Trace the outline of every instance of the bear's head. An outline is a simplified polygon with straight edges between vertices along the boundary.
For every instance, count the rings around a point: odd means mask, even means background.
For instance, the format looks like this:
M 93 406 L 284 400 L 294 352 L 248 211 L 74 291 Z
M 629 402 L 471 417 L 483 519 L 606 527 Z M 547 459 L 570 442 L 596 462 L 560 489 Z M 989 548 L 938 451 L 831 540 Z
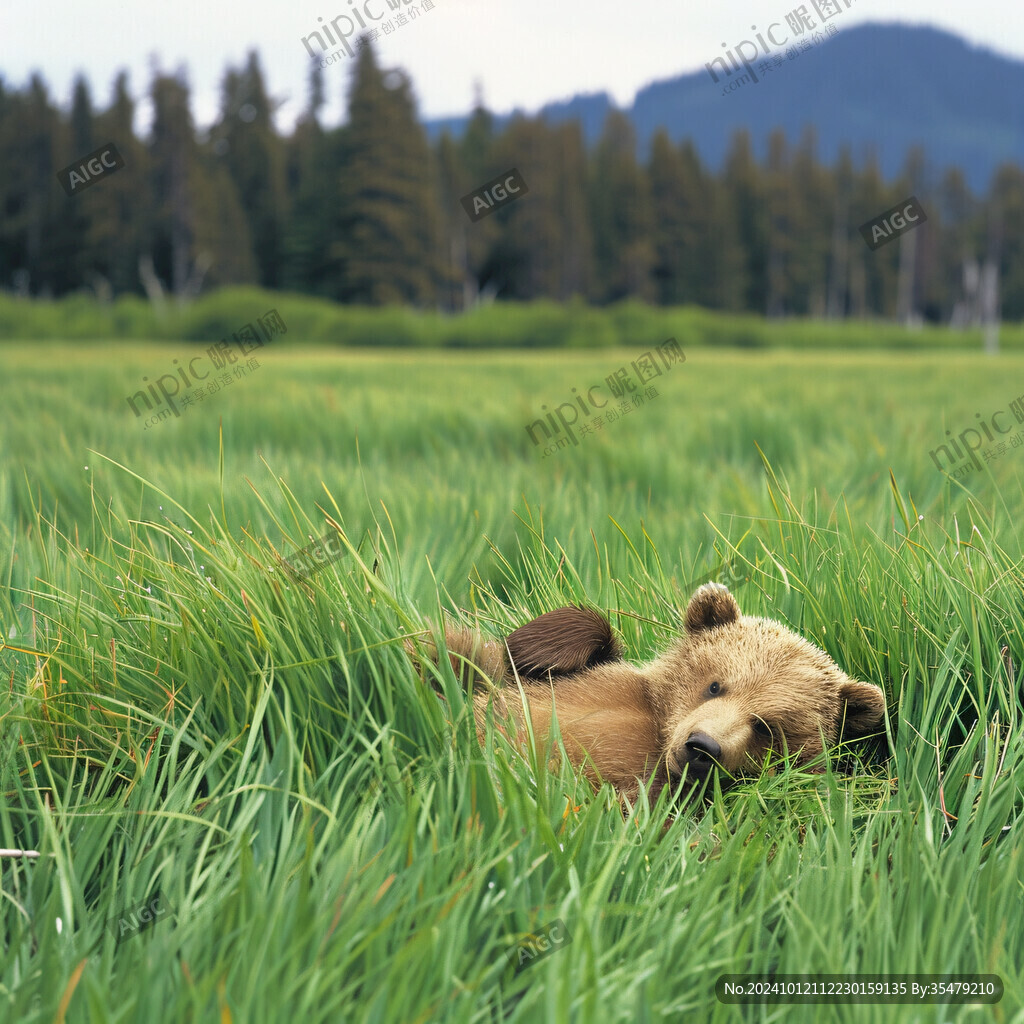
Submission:
M 643 671 L 660 724 L 664 764 L 669 776 L 700 780 L 720 768 L 731 776 L 758 770 L 770 752 L 797 754 L 800 761 L 809 760 L 822 752 L 822 738 L 828 744 L 878 731 L 886 708 L 881 687 L 849 678 L 825 652 L 773 620 L 742 616 L 733 595 L 721 584 L 707 584 L 698 589 L 687 606 L 683 636 Z

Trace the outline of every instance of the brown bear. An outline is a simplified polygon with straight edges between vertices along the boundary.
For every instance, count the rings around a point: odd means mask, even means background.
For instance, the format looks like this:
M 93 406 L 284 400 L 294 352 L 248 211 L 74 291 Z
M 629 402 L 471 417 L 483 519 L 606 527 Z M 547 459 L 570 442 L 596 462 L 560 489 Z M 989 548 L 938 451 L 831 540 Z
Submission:
M 884 693 L 879 686 L 850 679 L 826 653 L 772 619 L 743 616 L 731 592 L 720 584 L 705 584 L 695 592 L 684 614 L 684 631 L 661 656 L 638 668 L 623 660 L 620 647 L 606 618 L 593 610 L 567 606 L 544 614 L 511 633 L 504 642 L 486 641 L 470 630 L 447 631 L 446 644 L 454 669 L 465 684 L 475 683 L 474 712 L 482 741 L 489 704 L 497 725 L 524 747 L 527 737 L 520 682 L 537 744 L 546 758 L 550 753 L 553 709 L 568 756 L 597 787 L 603 779 L 631 802 L 649 779 L 652 799 L 665 784 L 701 783 L 717 768 L 723 782 L 762 765 L 769 752 L 792 752 L 803 762 L 821 753 L 823 744 L 876 732 L 885 714 Z

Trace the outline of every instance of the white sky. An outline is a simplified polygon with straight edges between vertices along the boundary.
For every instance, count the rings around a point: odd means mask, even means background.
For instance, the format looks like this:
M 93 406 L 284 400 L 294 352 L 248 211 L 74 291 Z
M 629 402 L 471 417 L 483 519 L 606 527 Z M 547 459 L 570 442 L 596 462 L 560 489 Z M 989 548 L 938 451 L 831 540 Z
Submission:
M 699 69 L 728 47 L 786 16 L 804 0 L 734 0 L 726 5 L 686 0 L 590 0 L 581 4 L 554 0 L 433 0 L 435 8 L 396 30 L 377 47 L 385 66 L 400 65 L 410 71 L 424 117 L 466 113 L 472 104 L 474 82 L 480 81 L 488 108 L 503 113 L 517 106 L 531 112 L 547 101 L 567 98 L 575 93 L 607 90 L 619 104 L 629 104 L 638 88 L 652 81 Z M 200 126 L 215 119 L 221 78 L 228 62 L 241 66 L 250 47 L 258 50 L 272 95 L 285 101 L 278 113 L 279 126 L 288 127 L 305 104 L 309 56 L 300 39 L 351 9 L 345 0 L 0 0 L 0 71 L 7 82 L 21 86 L 32 70 L 40 70 L 60 103 L 67 106 L 74 73 L 85 71 L 97 106 L 106 106 L 116 71 L 129 70 L 132 94 L 141 102 L 154 58 L 165 71 L 184 65 L 194 94 L 192 108 Z M 830 22 L 840 28 L 866 21 L 901 21 L 944 28 L 1005 55 L 1024 60 L 1024 4 L 1002 0 L 853 0 L 853 6 Z M 340 120 L 350 61 L 344 60 L 325 70 L 328 124 Z M 371 12 L 394 18 L 385 0 L 369 0 Z M 142 124 L 148 123 L 148 109 L 141 105 Z

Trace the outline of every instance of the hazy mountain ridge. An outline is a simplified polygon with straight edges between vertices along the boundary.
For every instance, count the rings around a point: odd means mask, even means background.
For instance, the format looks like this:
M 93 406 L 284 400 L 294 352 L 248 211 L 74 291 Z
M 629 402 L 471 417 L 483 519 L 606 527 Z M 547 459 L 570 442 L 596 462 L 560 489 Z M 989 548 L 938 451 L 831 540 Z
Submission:
M 932 173 L 954 164 L 962 169 L 973 190 L 985 189 L 995 168 L 1002 162 L 1024 163 L 1024 63 L 972 45 L 956 35 L 926 26 L 870 23 L 843 30 L 763 76 L 757 68 L 765 58 L 761 54 L 755 66 L 759 81 L 736 86 L 725 96 L 722 89 L 746 70 L 726 78 L 717 66 L 718 85 L 704 68 L 643 87 L 626 110 L 637 130 L 638 156 L 646 161 L 652 136 L 663 126 L 674 142 L 692 137 L 703 160 L 713 168 L 719 168 L 735 130 L 747 127 L 760 156 L 771 132 L 780 127 L 793 142 L 808 124 L 816 127 L 819 158 L 830 164 L 843 144 L 848 144 L 858 165 L 873 151 L 887 179 L 900 171 L 910 145 L 922 144 Z M 616 107 L 607 93 L 595 93 L 547 104 L 540 111 L 549 121 L 580 120 L 588 143 L 595 143 L 607 114 Z M 426 126 L 432 139 L 446 129 L 459 136 L 469 115 L 428 121 Z M 498 130 L 515 114 L 495 117 Z M 792 36 L 784 47 L 771 51 L 784 57 Z M 721 54 L 710 53 L 709 63 Z

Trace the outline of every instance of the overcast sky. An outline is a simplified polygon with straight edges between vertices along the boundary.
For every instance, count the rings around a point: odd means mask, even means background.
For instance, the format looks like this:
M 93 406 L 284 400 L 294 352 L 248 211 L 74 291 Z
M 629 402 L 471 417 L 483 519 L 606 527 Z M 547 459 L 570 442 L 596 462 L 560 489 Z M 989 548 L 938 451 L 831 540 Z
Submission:
M 423 117 L 467 112 L 478 81 L 489 109 L 502 112 L 518 107 L 529 111 L 579 92 L 608 91 L 619 104 L 629 104 L 638 88 L 652 81 L 699 69 L 727 48 L 785 18 L 799 0 L 733 0 L 729 4 L 663 0 L 590 0 L 574 3 L 555 0 L 435 0 L 429 12 L 416 0 L 419 16 L 385 36 L 377 47 L 384 65 L 405 67 L 411 74 Z M 260 55 L 272 95 L 285 101 L 277 115 L 280 126 L 289 127 L 305 103 L 309 58 L 301 39 L 349 10 L 354 0 L 143 0 L 83 2 L 79 0 L 0 0 L 0 71 L 7 82 L 21 86 L 32 70 L 40 70 L 61 104 L 67 106 L 73 76 L 81 71 L 89 78 L 97 105 L 107 105 L 115 72 L 129 70 L 133 95 L 142 100 L 154 58 L 165 71 L 184 65 L 193 91 L 193 110 L 201 126 L 215 119 L 221 77 L 228 62 L 240 65 L 251 47 Z M 1024 6 L 1017 0 L 852 0 L 852 6 L 830 21 L 841 28 L 866 21 L 900 21 L 941 27 L 1002 54 L 1024 60 Z M 341 57 L 324 74 L 330 103 L 325 116 L 329 124 L 340 120 L 350 61 Z M 369 12 L 394 19 L 387 0 L 369 0 Z M 139 111 L 143 123 L 149 123 L 145 106 Z

